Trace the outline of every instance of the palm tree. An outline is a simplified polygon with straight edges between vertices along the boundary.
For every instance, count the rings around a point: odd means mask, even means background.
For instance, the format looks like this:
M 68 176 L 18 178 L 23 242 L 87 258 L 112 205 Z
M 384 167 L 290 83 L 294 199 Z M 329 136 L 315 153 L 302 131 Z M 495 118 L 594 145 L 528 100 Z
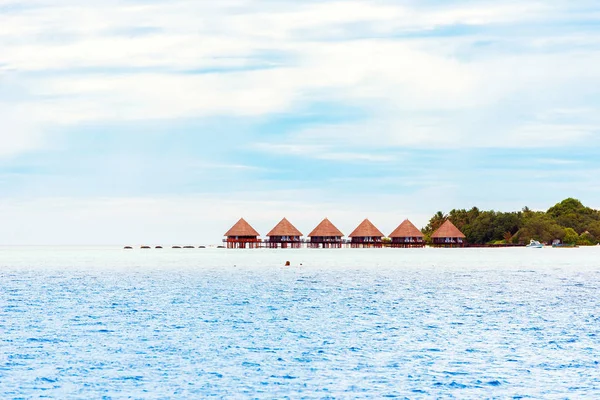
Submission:
M 428 233 L 430 234 L 437 230 L 447 219 L 449 217 L 440 211 L 438 211 L 430 220 L 428 224 L 423 230 L 424 233 Z

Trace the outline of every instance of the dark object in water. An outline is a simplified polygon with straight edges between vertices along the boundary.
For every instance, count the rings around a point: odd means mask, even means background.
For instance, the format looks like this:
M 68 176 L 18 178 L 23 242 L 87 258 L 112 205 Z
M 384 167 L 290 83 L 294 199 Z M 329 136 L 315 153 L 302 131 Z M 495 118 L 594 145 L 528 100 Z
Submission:
M 173 249 L 181 249 L 181 246 L 172 246 Z
M 141 249 L 151 249 L 151 247 L 149 246 L 141 246 Z
M 157 246 L 154 248 L 159 249 L 163 249 L 163 247 L 161 246 Z
M 286 261 L 285 266 L 291 266 L 291 262 L 290 261 Z
M 554 248 L 578 248 L 580 247 L 576 244 L 562 243 L 556 243 L 552 244 L 553 249 Z
M 125 246 L 124 249 L 128 249 L 129 250 L 133 249 L 133 247 L 129 246 Z
M 193 249 L 196 247 L 192 246 L 185 246 L 182 248 L 187 249 Z

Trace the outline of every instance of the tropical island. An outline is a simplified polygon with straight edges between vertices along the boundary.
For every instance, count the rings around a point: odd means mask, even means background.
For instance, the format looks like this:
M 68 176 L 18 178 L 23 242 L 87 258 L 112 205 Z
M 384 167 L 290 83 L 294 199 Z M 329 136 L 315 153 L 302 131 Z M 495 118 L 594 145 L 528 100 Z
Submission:
M 464 209 L 453 209 L 447 215 L 440 211 L 430 219 L 428 224 L 422 229 L 426 242 L 431 243 L 431 236 L 446 220 L 450 220 L 466 237 L 466 241 L 471 244 L 480 245 L 522 244 L 527 243 L 532 239 L 547 243 L 559 240 L 563 243 L 573 245 L 596 245 L 600 240 L 600 211 L 584 206 L 579 200 L 572 198 L 567 198 L 546 211 L 533 211 L 527 207 L 518 212 L 483 211 L 475 207 L 468 210 Z
M 447 214 L 439 211 L 432 217 L 424 228 L 420 230 L 406 218 L 390 235 L 386 236 L 367 218 L 345 239 L 343 234 L 327 217 L 308 235 L 308 239 L 303 239 L 303 234 L 285 218 L 270 231 L 265 239 L 261 239 L 259 233 L 243 217 L 224 234 L 223 247 L 240 249 L 249 248 L 306 248 L 380 248 L 384 247 L 407 248 L 431 246 L 436 247 L 500 247 L 523 246 L 541 246 L 548 243 L 558 247 L 571 247 L 596 245 L 600 240 L 600 211 L 584 206 L 578 199 L 568 198 L 545 211 L 534 211 L 526 207 L 517 212 L 482 211 L 476 207 L 469 209 L 453 209 Z

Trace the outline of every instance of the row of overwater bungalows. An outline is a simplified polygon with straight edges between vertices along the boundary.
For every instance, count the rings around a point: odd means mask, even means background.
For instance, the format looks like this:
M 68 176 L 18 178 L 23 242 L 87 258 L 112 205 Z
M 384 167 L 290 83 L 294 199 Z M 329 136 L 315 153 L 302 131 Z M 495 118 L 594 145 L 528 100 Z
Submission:
M 350 240 L 345 240 L 344 235 L 328 218 L 324 219 L 308 236 L 307 240 L 303 240 L 303 234 L 285 218 L 274 227 L 267 235 L 265 240 L 260 240 L 260 234 L 246 221 L 242 218 L 226 233 L 224 241 L 228 248 L 256 248 L 260 247 L 275 248 L 300 248 L 304 246 L 311 248 L 340 248 L 346 246 L 354 248 L 379 248 L 384 247 L 384 234 L 372 223 L 366 218 L 349 236 Z M 424 235 L 418 228 L 407 219 L 399 225 L 397 229 L 389 235 L 389 240 L 387 246 L 398 248 L 425 247 Z M 451 221 L 446 220 L 432 236 L 433 245 L 440 247 L 464 247 L 465 241 L 465 236 Z

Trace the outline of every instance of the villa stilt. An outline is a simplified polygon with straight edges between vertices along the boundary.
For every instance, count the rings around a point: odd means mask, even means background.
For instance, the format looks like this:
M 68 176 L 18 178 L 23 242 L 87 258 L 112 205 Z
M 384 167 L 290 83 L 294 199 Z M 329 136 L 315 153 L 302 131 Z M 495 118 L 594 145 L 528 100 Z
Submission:
M 395 231 L 390 234 L 391 243 L 391 247 L 396 248 L 400 248 L 425 247 L 424 234 L 410 221 L 407 219 L 401 223 Z
M 465 247 L 465 236 L 450 220 L 446 220 L 434 233 L 432 236 L 433 245 L 437 247 Z
M 242 217 L 225 235 L 227 238 L 223 241 L 227 243 L 227 248 L 234 249 L 256 248 L 260 247 L 259 233 L 247 222 Z
M 354 248 L 381 248 L 383 244 L 383 233 L 377 228 L 366 218 L 349 236 L 351 239 L 351 247 Z
M 265 243 L 270 248 L 300 248 L 302 244 L 301 237 L 304 235 L 285 218 L 284 219 L 280 222 L 267 234 L 268 238 Z
M 309 234 L 309 247 L 314 248 L 341 248 L 343 244 L 342 237 L 345 235 L 326 218 Z

